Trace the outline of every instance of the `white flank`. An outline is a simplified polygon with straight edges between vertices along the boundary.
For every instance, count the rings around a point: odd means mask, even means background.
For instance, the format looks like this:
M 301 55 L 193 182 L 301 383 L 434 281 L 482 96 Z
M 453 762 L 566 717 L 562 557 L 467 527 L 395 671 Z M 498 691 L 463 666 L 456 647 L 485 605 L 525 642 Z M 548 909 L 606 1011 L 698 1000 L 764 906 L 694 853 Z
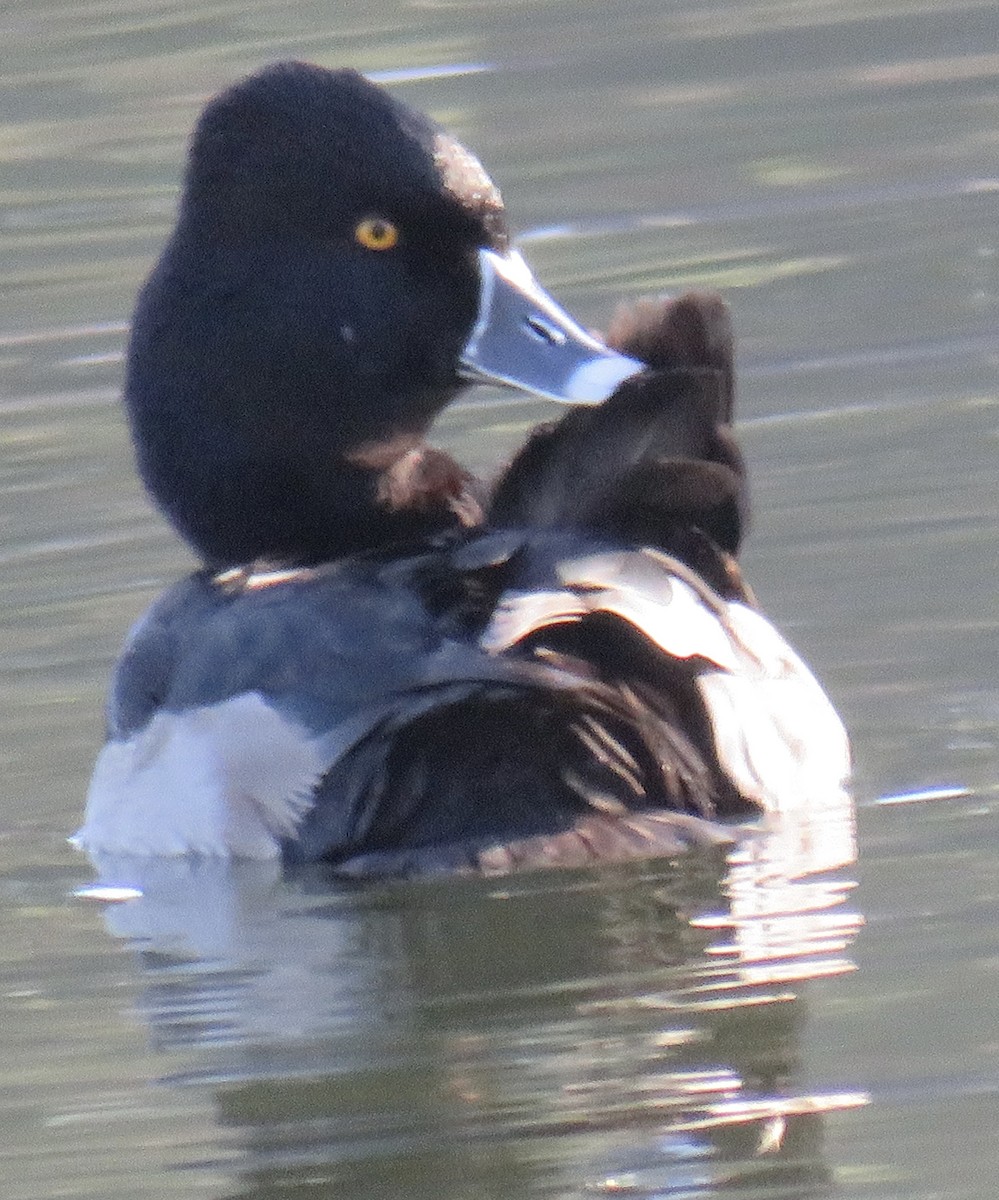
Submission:
M 500 654 L 530 635 L 550 626 L 581 619 L 590 611 L 575 595 L 564 590 L 552 591 L 510 591 L 502 596 L 487 627 L 480 636 L 480 644 L 487 653 Z
M 742 794 L 758 802 L 767 813 L 787 813 L 823 805 L 843 805 L 851 766 L 847 735 L 838 714 L 809 669 L 764 616 L 742 603 L 723 601 L 681 563 L 655 552 L 643 552 L 598 554 L 561 563 L 558 572 L 566 588 L 544 592 L 506 592 L 480 642 L 489 653 L 502 653 L 543 627 L 582 620 L 591 613 L 608 612 L 625 620 L 672 658 L 703 661 L 696 681 L 710 715 L 719 763 Z
M 710 714 L 719 761 L 741 792 L 759 802 L 768 813 L 785 813 L 826 804 L 831 810 L 842 806 L 852 763 L 846 730 L 826 694 L 803 661 L 764 617 L 741 603 L 726 604 L 728 622 L 745 663 L 741 672 L 708 672 L 698 677 L 698 686 Z
M 669 655 L 679 659 L 702 658 L 730 671 L 738 671 L 741 665 L 734 651 L 727 631 L 719 618 L 683 580 L 672 579 L 672 594 L 666 603 L 635 588 L 623 586 L 594 597 L 600 610 L 615 614 L 632 623 Z
M 664 555 L 639 552 L 597 554 L 561 563 L 558 574 L 567 587 L 559 591 L 509 591 L 502 596 L 491 621 L 479 640 L 488 653 L 500 653 L 542 628 L 601 612 L 613 614 L 630 623 L 673 658 L 702 658 L 728 671 L 740 671 L 744 662 L 723 619 L 727 606 L 711 593 L 713 605 L 683 577 L 692 575 L 689 569 Z
M 312 793 L 329 763 L 304 728 L 273 710 L 258 693 L 248 693 L 208 707 L 179 714 L 160 712 L 132 740 L 108 742 L 98 757 L 88 794 L 84 824 L 72 841 L 87 852 L 170 857 L 192 853 L 215 857 L 265 859 L 279 855 L 281 838 L 291 834 L 312 802 Z

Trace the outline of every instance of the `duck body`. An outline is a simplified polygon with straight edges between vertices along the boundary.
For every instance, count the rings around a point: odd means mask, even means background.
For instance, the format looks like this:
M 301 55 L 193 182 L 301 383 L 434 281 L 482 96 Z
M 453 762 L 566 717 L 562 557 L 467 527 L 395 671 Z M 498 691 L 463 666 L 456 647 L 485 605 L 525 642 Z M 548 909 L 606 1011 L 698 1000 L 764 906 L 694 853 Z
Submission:
M 334 565 L 285 571 L 198 573 L 163 594 L 136 628 L 115 672 L 109 738 L 95 772 L 82 844 L 98 852 L 224 856 L 329 862 L 345 871 L 493 870 L 660 855 L 727 840 L 723 824 L 824 799 L 842 785 L 846 748 L 839 720 L 811 675 L 770 625 L 743 600 L 721 598 L 679 559 L 581 534 L 495 530 L 404 556 L 348 558 Z
M 328 863 L 349 872 L 505 869 L 628 858 L 728 840 L 731 823 L 841 796 L 850 762 L 843 726 L 813 676 L 756 608 L 736 565 L 747 513 L 744 465 L 732 432 L 732 341 L 726 308 L 713 296 L 638 304 L 615 320 L 612 352 L 585 334 L 538 289 L 509 244 L 499 194 L 474 157 L 430 122 L 355 75 L 292 63 L 269 68 L 211 101 L 195 134 L 178 225 L 139 300 L 129 352 L 126 399 L 141 474 L 153 496 L 204 565 L 158 598 L 133 631 L 112 677 L 107 742 L 97 761 L 78 843 L 92 855 L 204 855 Z M 585 406 L 537 430 L 490 488 L 423 440 L 431 421 L 469 379 L 488 377 Z

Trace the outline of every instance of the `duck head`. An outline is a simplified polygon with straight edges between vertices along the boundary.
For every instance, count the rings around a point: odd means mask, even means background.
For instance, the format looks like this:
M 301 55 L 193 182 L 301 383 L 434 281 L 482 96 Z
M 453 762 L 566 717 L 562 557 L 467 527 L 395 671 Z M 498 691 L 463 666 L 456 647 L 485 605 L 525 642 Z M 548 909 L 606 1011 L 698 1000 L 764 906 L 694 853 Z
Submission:
M 177 225 L 137 304 L 129 348 L 125 397 L 143 481 L 175 526 L 207 564 L 217 567 L 263 558 L 306 564 L 375 546 L 454 519 L 454 497 L 464 478 L 458 468 L 436 472 L 447 501 L 431 520 L 432 503 L 400 504 L 398 481 L 420 473 L 423 435 L 434 418 L 470 380 L 492 380 L 571 402 L 599 402 L 642 364 L 609 351 L 585 333 L 538 287 L 511 245 L 500 194 L 476 158 L 427 118 L 358 75 L 292 62 L 268 67 L 210 101 L 193 136 Z

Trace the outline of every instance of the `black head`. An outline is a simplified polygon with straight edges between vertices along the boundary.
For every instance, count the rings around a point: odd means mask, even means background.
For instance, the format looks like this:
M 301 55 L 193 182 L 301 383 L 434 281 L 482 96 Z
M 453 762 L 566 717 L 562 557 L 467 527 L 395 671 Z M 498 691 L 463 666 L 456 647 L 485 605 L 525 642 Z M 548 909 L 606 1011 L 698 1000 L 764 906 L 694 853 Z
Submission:
M 181 224 L 213 236 L 286 237 L 294 231 L 307 238 L 353 240 L 356 223 L 364 217 L 386 217 L 405 227 L 402 248 L 415 253 L 422 237 L 464 241 L 466 245 L 506 246 L 507 236 L 500 194 L 476 158 L 419 111 L 412 109 L 352 70 L 333 71 L 299 61 L 275 64 L 240 82 L 211 100 L 200 117 L 191 145 L 182 206 Z
M 476 256 L 481 247 L 505 250 L 507 237 L 500 195 L 475 158 L 429 120 L 355 73 L 284 62 L 245 79 L 208 103 L 193 138 L 177 227 L 138 302 L 129 352 L 126 399 L 144 481 L 175 525 L 206 562 L 219 566 L 261 557 L 309 562 L 366 547 L 406 531 L 407 517 L 384 508 L 380 472 L 404 458 L 460 386 L 457 361 L 476 317 L 479 281 Z

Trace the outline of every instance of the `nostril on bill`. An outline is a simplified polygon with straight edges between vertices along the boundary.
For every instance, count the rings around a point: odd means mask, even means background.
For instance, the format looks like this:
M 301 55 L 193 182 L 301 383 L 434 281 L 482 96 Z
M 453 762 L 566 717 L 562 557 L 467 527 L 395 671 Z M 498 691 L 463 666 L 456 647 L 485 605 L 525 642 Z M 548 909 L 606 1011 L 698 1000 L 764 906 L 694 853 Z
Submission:
M 525 323 L 529 331 L 538 341 L 548 345 L 559 346 L 566 344 L 567 338 L 565 333 L 539 316 L 533 315 L 525 318 Z

